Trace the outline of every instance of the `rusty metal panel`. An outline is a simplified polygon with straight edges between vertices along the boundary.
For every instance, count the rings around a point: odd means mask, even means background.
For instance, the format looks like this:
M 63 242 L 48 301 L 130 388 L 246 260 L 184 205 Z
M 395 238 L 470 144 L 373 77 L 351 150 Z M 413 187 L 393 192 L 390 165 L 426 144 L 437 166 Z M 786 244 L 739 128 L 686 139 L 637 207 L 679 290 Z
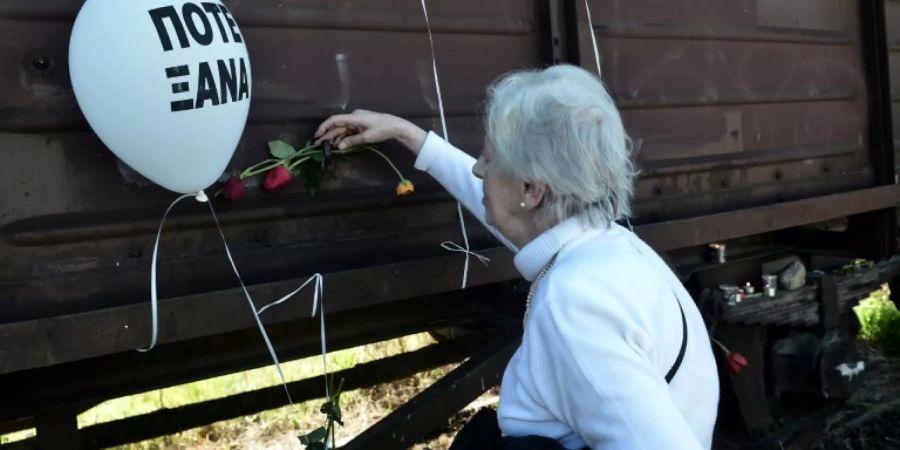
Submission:
M 67 72 L 67 46 L 72 23 L 82 2 L 75 0 L 30 1 L 18 0 L 0 3 L 0 164 L 0 323 L 146 301 L 150 248 L 161 214 L 174 195 L 149 185 L 110 153 L 88 128 L 75 103 Z M 251 56 L 254 84 L 250 120 L 232 162 L 235 168 L 266 158 L 265 142 L 276 137 L 303 143 L 326 115 L 357 108 L 380 110 L 412 118 L 426 128 L 437 129 L 439 124 L 425 24 L 418 2 L 289 0 L 276 3 L 257 1 L 227 2 L 242 27 Z M 443 254 L 439 242 L 460 239 L 455 205 L 436 183 L 412 169 L 413 158 L 397 147 L 386 146 L 386 150 L 417 185 L 417 195 L 400 199 L 392 194 L 396 180 L 377 158 L 359 157 L 337 165 L 337 179 L 325 180 L 321 194 L 311 198 L 298 185 L 275 195 L 257 189 L 236 205 L 216 203 L 239 266 L 250 285 L 287 279 L 316 271 L 335 271 Z M 516 68 L 539 66 L 542 59 L 536 1 L 509 0 L 486 2 L 469 0 L 431 3 L 431 16 L 451 139 L 474 153 L 482 141 L 481 111 L 487 84 L 497 75 Z M 179 206 L 163 237 L 160 258 L 160 294 L 163 298 L 214 291 L 236 285 L 207 212 L 197 204 Z M 469 219 L 473 246 L 492 246 L 494 241 Z
M 637 189 L 638 224 L 666 221 L 860 189 L 870 187 L 873 175 L 867 144 L 866 87 L 861 53 L 859 11 L 854 1 L 593 0 L 592 7 L 603 60 L 604 78 L 623 111 L 642 173 Z M 150 185 L 116 160 L 87 127 L 76 106 L 66 71 L 68 33 L 81 2 L 76 0 L 18 1 L 0 4 L 0 103 L 0 324 L 145 301 L 150 246 L 160 214 L 173 195 Z M 264 142 L 277 137 L 303 142 L 324 116 L 353 108 L 375 109 L 409 117 L 428 129 L 439 128 L 428 44 L 418 2 L 296 0 L 277 3 L 250 1 L 229 3 L 245 32 L 254 70 L 254 95 L 249 124 L 232 163 L 238 168 L 265 156 Z M 298 185 L 275 196 L 256 190 L 242 202 L 217 206 L 239 264 L 249 284 L 273 282 L 316 271 L 340 271 L 442 254 L 436 243 L 458 237 L 454 203 L 432 180 L 411 170 L 412 158 L 397 147 L 385 146 L 418 185 L 415 197 L 399 199 L 392 196 L 393 178 L 376 159 L 362 157 L 340 164 L 337 179 L 327 180 L 320 195 L 310 198 Z M 546 63 L 544 28 L 549 17 L 543 1 L 431 2 L 431 12 L 451 139 L 463 148 L 477 153 L 482 139 L 481 110 L 487 84 L 503 71 Z M 195 205 L 181 205 L 169 225 L 162 244 L 160 267 L 161 296 L 172 297 L 203 293 L 235 286 L 206 212 Z M 580 25 L 580 64 L 593 69 L 590 41 Z M 478 226 L 470 226 L 473 244 L 480 248 L 494 243 Z M 897 17 L 897 1 L 890 1 L 888 18 Z
M 851 0 L 744 0 L 723 2 L 715 0 L 593 0 L 591 9 L 600 48 L 604 80 L 623 111 L 624 122 L 635 143 L 636 159 L 643 172 L 637 188 L 638 222 L 653 222 L 827 194 L 871 185 L 872 175 L 868 157 L 865 72 L 862 61 L 858 4 Z M 595 66 L 583 8 L 579 7 L 580 65 L 593 70 Z

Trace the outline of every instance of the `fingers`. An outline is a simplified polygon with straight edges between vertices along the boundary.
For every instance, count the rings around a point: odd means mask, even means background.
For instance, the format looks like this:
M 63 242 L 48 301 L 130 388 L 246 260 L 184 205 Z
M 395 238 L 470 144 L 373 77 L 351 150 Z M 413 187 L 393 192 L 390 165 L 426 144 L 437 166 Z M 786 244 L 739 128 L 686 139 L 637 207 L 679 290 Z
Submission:
M 361 133 L 349 135 L 341 139 L 337 142 L 337 145 L 340 150 L 345 150 L 349 148 L 357 145 L 368 144 L 373 142 L 372 133 L 367 131 Z
M 337 114 L 339 115 L 334 115 L 325 120 L 318 128 L 315 134 L 315 138 L 319 138 L 330 129 L 335 127 L 354 128 L 360 128 L 365 126 L 364 117 L 357 114 Z
M 388 115 L 358 109 L 349 114 L 340 114 L 329 117 L 319 126 L 315 134 L 316 143 L 318 144 L 324 141 L 329 141 L 343 150 L 356 145 L 377 143 L 391 138 L 391 119 L 397 119 Z
M 317 138 L 331 128 L 337 126 L 360 129 L 370 127 L 374 121 L 376 121 L 381 114 L 366 110 L 360 109 L 356 109 L 350 114 L 340 114 L 334 115 L 325 120 L 319 127 L 315 135 Z
M 324 141 L 329 141 L 333 143 L 346 134 L 356 133 L 356 130 L 348 127 L 342 126 L 334 126 L 320 136 L 318 136 L 315 142 L 317 145 Z

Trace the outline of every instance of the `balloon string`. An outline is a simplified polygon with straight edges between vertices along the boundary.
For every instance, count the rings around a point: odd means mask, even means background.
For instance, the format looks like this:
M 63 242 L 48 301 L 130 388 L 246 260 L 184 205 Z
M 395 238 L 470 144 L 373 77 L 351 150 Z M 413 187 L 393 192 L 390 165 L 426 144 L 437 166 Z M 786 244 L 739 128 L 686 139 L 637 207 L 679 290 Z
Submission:
M 456 243 L 451 241 L 444 241 L 441 245 L 441 247 L 448 251 L 454 252 L 458 252 L 467 253 L 476 258 L 480 262 L 484 265 L 487 266 L 490 261 L 490 258 L 472 251 L 467 250 Z
M 447 128 L 436 61 L 436 54 L 434 44 L 433 35 L 427 10 L 426 0 L 421 0 L 421 4 L 426 24 L 431 54 L 433 74 L 434 79 L 439 111 L 444 139 L 449 143 L 449 138 Z M 449 249 L 442 243 L 442 247 L 451 251 L 461 251 L 465 254 L 465 258 L 462 279 L 461 288 L 465 289 L 467 285 L 470 260 L 470 255 L 476 255 L 483 264 L 486 264 L 482 257 L 475 252 L 471 251 L 461 203 L 457 201 L 457 210 L 460 227 L 464 243 L 464 247 L 457 244 L 453 243 L 459 250 L 453 249 Z
M 212 206 L 211 202 L 207 202 L 211 213 L 224 246 L 225 251 L 233 271 L 240 285 L 244 295 L 250 308 L 253 313 L 254 318 L 275 366 L 285 391 L 289 403 L 293 404 L 280 363 L 270 339 L 263 324 L 250 294 L 237 268 L 218 219 Z
M 431 27 L 426 5 L 426 0 L 421 0 L 422 7 L 427 29 L 430 47 L 434 80 L 437 96 L 439 112 L 443 134 L 443 138 L 449 142 L 449 138 L 446 123 L 438 74 L 436 62 L 436 55 Z
M 156 276 L 158 248 L 164 223 L 172 208 L 178 203 L 186 198 L 194 196 L 200 201 L 207 203 L 224 247 L 228 259 L 254 317 L 256 323 L 278 373 L 289 404 L 293 403 L 280 362 L 263 323 L 260 318 L 260 314 L 271 307 L 281 304 L 299 292 L 311 282 L 315 281 L 313 297 L 312 316 L 314 317 L 318 309 L 320 320 L 320 335 L 326 398 L 330 396 L 327 378 L 327 351 L 325 329 L 324 307 L 322 304 L 324 300 L 324 278 L 321 274 L 317 273 L 308 279 L 299 287 L 280 299 L 257 310 L 250 294 L 237 268 L 221 226 L 211 202 L 207 201 L 206 195 L 202 191 L 197 194 L 182 195 L 170 204 L 165 213 L 159 227 L 154 246 L 151 264 L 151 342 L 148 347 L 137 349 L 141 352 L 147 352 L 155 347 L 158 334 L 158 305 Z
M 598 77 L 602 79 L 602 72 L 600 62 L 599 51 L 597 42 L 589 4 L 589 0 L 584 0 L 585 7 L 588 20 L 589 24 L 589 30 L 593 46 L 593 50 L 597 71 Z
M 598 44 L 596 37 L 589 4 L 589 0 L 584 0 L 587 18 L 589 23 L 589 28 L 593 49 L 593 51 L 598 77 L 602 79 L 602 71 L 600 61 Z M 625 217 L 626 224 L 629 230 L 633 232 L 634 230 L 629 218 Z
M 323 364 L 323 372 L 325 376 L 325 386 L 326 398 L 330 396 L 327 378 L 328 371 L 327 368 L 327 352 L 325 330 L 324 305 L 320 305 L 324 298 L 324 279 L 323 275 L 316 273 L 309 278 L 300 286 L 280 299 L 266 305 L 258 310 L 257 315 L 261 314 L 271 307 L 281 304 L 295 295 L 312 282 L 315 281 L 311 317 L 315 317 L 317 309 L 319 310 L 320 324 L 320 330 L 321 352 Z
M 151 267 L 151 276 L 150 285 L 151 291 L 150 295 L 151 307 L 151 337 L 150 344 L 146 347 L 136 349 L 140 352 L 146 352 L 152 350 L 155 346 L 157 342 L 158 332 L 158 305 L 157 282 L 157 261 L 159 244 L 163 227 L 168 216 L 175 205 L 185 199 L 194 196 L 191 194 L 187 194 L 179 197 L 172 202 L 167 208 L 159 225 L 152 252 Z

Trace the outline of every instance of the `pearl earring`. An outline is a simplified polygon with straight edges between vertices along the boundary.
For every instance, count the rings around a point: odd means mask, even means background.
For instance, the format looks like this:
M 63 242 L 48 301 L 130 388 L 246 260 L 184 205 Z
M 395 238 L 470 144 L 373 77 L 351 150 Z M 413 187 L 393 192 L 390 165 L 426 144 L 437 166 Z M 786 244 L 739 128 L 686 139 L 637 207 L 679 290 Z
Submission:
M 525 208 L 526 206 L 525 202 L 521 202 L 520 205 L 521 208 Z

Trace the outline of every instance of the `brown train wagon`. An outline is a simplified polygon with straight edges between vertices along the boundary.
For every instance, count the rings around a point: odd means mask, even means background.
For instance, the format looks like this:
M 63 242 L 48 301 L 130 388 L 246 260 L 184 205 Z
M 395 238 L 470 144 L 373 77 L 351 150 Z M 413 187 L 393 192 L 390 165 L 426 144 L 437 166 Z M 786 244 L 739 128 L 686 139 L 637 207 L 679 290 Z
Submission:
M 702 288 L 757 277 L 762 261 L 798 253 L 814 268 L 859 255 L 881 260 L 896 253 L 898 189 L 895 182 L 900 11 L 898 1 L 657 0 L 591 0 L 604 80 L 621 109 L 641 171 L 635 202 L 634 229 L 669 260 L 698 298 Z M 134 441 L 283 405 L 283 391 L 265 390 L 81 429 L 75 423 L 77 413 L 106 399 L 268 364 L 269 359 L 207 211 L 194 203 L 179 206 L 165 228 L 159 263 L 161 346 L 149 353 L 134 352 L 149 340 L 148 269 L 152 243 L 161 214 L 174 195 L 148 183 L 115 158 L 91 131 L 76 105 L 67 70 L 68 36 L 81 2 L 13 0 L 0 6 L 0 431 L 37 426 L 38 438 L 17 444 L 17 448 L 94 448 Z M 414 332 L 459 326 L 478 331 L 383 363 L 403 368 L 389 376 L 375 363 L 347 375 L 357 387 L 471 355 L 461 367 L 349 444 L 347 448 L 402 448 L 414 443 L 497 381 L 515 344 L 523 295 L 510 256 L 469 216 L 466 221 L 472 247 L 493 259 L 487 267 L 472 261 L 467 289 L 459 290 L 464 257 L 440 249 L 442 240 L 461 241 L 455 203 L 433 180 L 412 170 L 412 158 L 388 143 L 382 147 L 416 183 L 416 194 L 399 199 L 392 194 L 395 181 L 376 158 L 359 157 L 343 161 L 314 197 L 297 185 L 274 195 L 256 189 L 236 204 L 214 201 L 240 271 L 259 304 L 288 292 L 314 272 L 324 273 L 330 349 L 344 348 Z M 435 131 L 440 128 L 427 34 L 419 2 L 290 0 L 281 2 L 226 1 L 245 34 L 254 74 L 250 118 L 231 165 L 241 168 L 264 157 L 269 139 L 304 142 L 327 115 L 358 108 L 391 112 Z M 473 155 L 480 151 L 485 89 L 493 78 L 512 70 L 565 62 L 595 69 L 584 3 L 572 0 L 505 0 L 501 1 L 431 1 L 429 6 L 450 140 Z M 771 397 L 762 363 L 741 380 L 723 376 L 723 404 L 738 403 L 737 427 L 756 436 L 772 432 L 773 412 L 761 399 Z M 283 360 L 318 352 L 318 320 L 307 317 L 309 294 L 263 319 Z M 722 323 L 716 335 L 761 360 L 778 335 L 764 320 L 757 324 Z M 727 243 L 729 264 L 709 264 L 706 244 Z M 291 383 L 295 400 L 319 396 L 318 383 Z M 837 220 L 842 223 L 830 232 L 808 227 Z M 823 311 L 798 316 L 816 323 Z

